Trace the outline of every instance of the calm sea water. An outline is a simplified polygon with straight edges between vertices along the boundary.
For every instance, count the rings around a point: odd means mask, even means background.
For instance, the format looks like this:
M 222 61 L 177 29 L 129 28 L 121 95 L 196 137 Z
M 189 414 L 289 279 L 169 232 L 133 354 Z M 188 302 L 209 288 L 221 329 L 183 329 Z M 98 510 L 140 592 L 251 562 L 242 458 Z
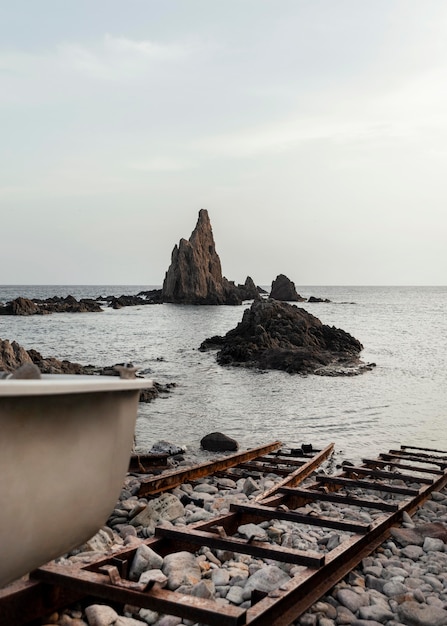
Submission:
M 334 441 L 339 456 L 355 459 L 403 444 L 447 449 L 447 287 L 302 287 L 296 288 L 305 297 L 312 295 L 329 298 L 332 303 L 300 304 L 324 323 L 344 329 L 364 344 L 363 359 L 378 364 L 373 371 L 356 377 L 342 378 L 291 375 L 274 371 L 264 372 L 218 366 L 213 352 L 203 353 L 197 350 L 204 339 L 215 334 L 224 334 L 239 322 L 248 303 L 237 307 L 178 306 L 169 304 L 131 307 L 88 314 L 59 314 L 29 317 L 0 317 L 0 338 L 17 341 L 26 348 L 35 348 L 43 354 L 86 364 L 105 365 L 131 360 L 159 383 L 176 382 L 177 386 L 170 394 L 147 405 L 140 405 L 136 434 L 138 446 L 150 446 L 160 438 L 198 450 L 201 437 L 216 429 L 236 438 L 244 448 L 279 439 L 291 447 L 305 442 L 320 446 Z M 18 296 L 41 297 L 73 295 L 77 298 L 138 293 L 153 286 L 0 286 L 0 301 L 6 301 Z

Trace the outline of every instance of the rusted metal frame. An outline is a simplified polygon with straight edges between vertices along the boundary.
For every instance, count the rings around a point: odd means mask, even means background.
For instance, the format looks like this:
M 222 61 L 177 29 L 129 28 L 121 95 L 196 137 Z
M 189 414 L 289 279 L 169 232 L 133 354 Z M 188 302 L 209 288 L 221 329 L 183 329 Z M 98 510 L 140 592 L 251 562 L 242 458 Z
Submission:
M 228 550 L 261 558 L 272 559 L 283 562 L 320 567 L 324 565 L 325 559 L 324 555 L 315 552 L 307 551 L 301 551 L 293 549 L 287 549 L 280 546 L 269 544 L 265 542 L 232 537 L 221 537 L 217 534 L 198 530 L 193 531 L 185 530 L 182 531 L 170 528 L 162 527 L 157 527 L 155 530 L 156 537 L 162 537 L 177 541 L 185 542 L 197 546 L 206 546 L 216 549 Z
M 330 443 L 323 449 L 316 451 L 313 457 L 308 460 L 305 464 L 298 468 L 286 478 L 273 486 L 271 488 L 255 497 L 255 502 L 262 502 L 274 494 L 279 492 L 281 488 L 286 486 L 293 487 L 303 482 L 307 478 L 326 460 L 333 454 L 334 443 Z
M 86 595 L 58 585 L 51 585 L 31 580 L 20 580 L 0 589 L 0 625 L 5 626 L 23 626 L 48 615 L 59 609 L 78 601 Z
M 317 476 L 316 479 L 318 483 L 325 484 L 329 484 L 342 485 L 346 487 L 359 488 L 367 490 L 374 490 L 405 495 L 414 496 L 418 494 L 419 490 L 411 488 L 401 487 L 363 480 L 355 480 L 339 476 Z
M 282 442 L 276 441 L 275 442 L 246 451 L 237 453 L 218 460 L 199 464 L 192 467 L 178 470 L 167 471 L 163 475 L 154 477 L 147 478 L 142 480 L 138 494 L 140 496 L 159 493 L 168 489 L 171 489 L 187 481 L 197 479 L 224 470 L 272 451 L 280 448 Z
M 245 615 L 246 611 L 235 606 L 218 604 L 214 601 L 179 593 L 165 589 L 154 588 L 143 592 L 130 588 L 113 585 L 106 575 L 77 568 L 70 572 L 70 568 L 49 564 L 37 570 L 34 575 L 43 581 L 53 584 L 64 585 L 81 593 L 117 603 L 128 604 L 197 621 L 225 626 L 240 626 L 245 623 Z
M 388 466 L 395 467 L 401 469 L 423 473 L 438 475 L 442 475 L 444 472 L 440 469 L 429 468 L 423 467 L 418 467 L 414 465 L 410 465 L 402 463 L 390 461 L 375 459 L 368 459 L 366 458 L 361 461 L 366 465 L 373 465 L 379 467 L 384 467 Z
M 384 478 L 392 480 L 400 480 L 404 482 L 409 483 L 431 484 L 434 480 L 430 478 L 416 477 L 412 475 L 368 468 L 362 467 L 343 465 L 344 472 L 348 475 L 355 474 L 375 477 L 380 478 Z
M 410 513 L 414 512 L 422 502 L 426 500 L 432 491 L 440 490 L 447 482 L 447 473 L 430 485 L 422 488 L 416 496 L 400 503 L 398 510 L 388 515 L 383 515 L 373 523 L 371 531 L 365 535 L 353 535 L 327 554 L 325 566 L 317 570 L 309 568 L 297 575 L 282 588 L 271 593 L 247 610 L 247 626 L 288 626 L 308 609 L 367 556 L 382 544 L 390 535 L 390 528 L 400 522 L 403 511 Z
M 271 508 L 267 506 L 238 504 L 230 504 L 230 511 L 241 513 L 266 520 L 270 520 L 275 519 L 288 521 L 300 524 L 306 524 L 312 526 L 325 527 L 355 533 L 367 533 L 370 529 L 370 524 L 339 520 L 325 516 L 301 514 L 295 511 L 284 511 Z
M 283 487 L 278 490 L 286 496 L 297 497 L 305 501 L 317 501 L 317 500 L 350 505 L 392 512 L 398 510 L 398 504 L 381 502 L 351 496 L 347 496 L 337 493 L 327 493 L 305 489 L 298 489 Z

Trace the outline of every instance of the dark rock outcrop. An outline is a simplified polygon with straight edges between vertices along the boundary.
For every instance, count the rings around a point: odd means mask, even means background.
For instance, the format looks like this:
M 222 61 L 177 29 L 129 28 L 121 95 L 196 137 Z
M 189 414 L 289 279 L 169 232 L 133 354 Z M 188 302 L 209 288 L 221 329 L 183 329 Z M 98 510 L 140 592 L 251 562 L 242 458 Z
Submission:
M 308 298 L 308 302 L 311 303 L 330 303 L 331 301 L 331 300 L 326 298 L 326 299 L 321 298 L 319 297 L 311 296 Z
M 9 373 L 14 372 L 25 365 L 31 364 L 36 366 L 42 374 L 71 374 L 94 375 L 111 375 L 120 376 L 117 366 L 96 367 L 92 365 L 84 366 L 78 363 L 74 363 L 67 360 L 59 360 L 53 357 L 44 357 L 37 351 L 33 349 L 27 350 L 14 341 L 12 342 L 0 339 L 0 372 Z M 177 383 L 168 383 L 164 385 L 154 382 L 153 386 L 140 390 L 140 402 L 149 402 L 163 393 L 169 393 L 171 389 L 175 387 Z M 122 367 L 125 364 L 117 364 Z
M 189 239 L 181 239 L 178 246 L 174 247 L 171 258 L 171 263 L 163 281 L 162 296 L 163 301 L 182 304 L 210 304 L 214 305 L 225 304 L 241 304 L 241 300 L 238 294 L 236 286 L 222 276 L 220 259 L 216 251 L 214 239 L 210 221 L 207 210 L 201 208 L 196 226 Z
M 240 365 L 248 367 L 258 367 L 264 369 L 278 369 L 293 373 L 317 373 L 323 375 L 327 372 L 328 375 L 339 375 L 359 373 L 363 367 L 359 359 L 359 354 L 363 347 L 359 341 L 341 329 L 324 325 L 319 319 L 302 309 L 292 305 L 271 300 L 254 301 L 250 308 L 245 310 L 242 320 L 237 326 L 223 337 L 216 336 L 205 340 L 199 350 L 218 349 L 217 360 L 222 365 Z
M 272 283 L 270 298 L 281 301 L 289 302 L 304 301 L 306 299 L 299 295 L 296 290 L 295 285 L 290 279 L 283 274 L 279 274 L 276 278 Z
M 0 308 L 0 314 L 3 315 L 28 316 L 32 315 L 41 314 L 45 312 L 36 304 L 31 300 L 27 298 L 22 297 L 18 297 Z
M 11 315 L 24 316 L 44 314 L 59 312 L 68 312 L 72 313 L 77 312 L 102 312 L 102 308 L 96 301 L 89 299 L 82 299 L 77 301 L 73 296 L 69 295 L 64 298 L 56 296 L 45 300 L 36 299 L 32 300 L 23 297 L 19 297 L 0 308 L 0 315 Z
M 200 442 L 201 446 L 204 450 L 211 451 L 238 451 L 238 445 L 237 441 L 230 437 L 220 432 L 213 432 L 203 437 Z

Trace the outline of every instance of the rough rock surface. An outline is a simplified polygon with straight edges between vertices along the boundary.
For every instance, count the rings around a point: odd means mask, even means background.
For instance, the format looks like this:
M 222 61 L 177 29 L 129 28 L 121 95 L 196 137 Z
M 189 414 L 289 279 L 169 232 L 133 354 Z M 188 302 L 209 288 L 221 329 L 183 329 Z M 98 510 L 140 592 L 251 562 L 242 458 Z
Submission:
M 208 434 L 201 439 L 201 447 L 206 450 L 211 451 L 234 451 L 238 450 L 238 445 L 237 441 L 230 437 L 220 432 L 215 432 Z
M 299 295 L 296 290 L 295 285 L 290 279 L 283 274 L 279 274 L 276 278 L 272 283 L 270 298 L 281 301 L 305 301 L 305 298 Z
M 69 295 L 64 298 L 55 296 L 46 300 L 40 300 L 38 299 L 32 300 L 22 297 L 18 297 L 0 308 L 0 315 L 6 315 L 27 316 L 32 315 L 47 314 L 57 312 L 103 312 L 101 306 L 93 300 L 89 299 L 82 299 L 77 301 L 73 296 Z
M 222 276 L 221 262 L 216 250 L 211 224 L 207 210 L 201 208 L 195 229 L 188 240 L 182 238 L 172 251 L 171 263 L 165 276 L 162 291 L 162 301 L 183 304 L 210 304 L 214 305 L 223 304 L 241 304 L 242 300 L 239 287 Z M 244 290 L 252 287 L 251 283 L 245 283 Z
M 67 360 L 60 360 L 54 357 L 43 357 L 41 353 L 33 349 L 27 350 L 14 341 L 4 340 L 0 338 L 0 372 L 12 373 L 25 364 L 35 364 L 42 374 L 71 374 L 94 375 L 120 375 L 113 365 L 101 368 L 91 365 L 84 366 L 78 363 L 74 363 Z M 140 390 L 140 402 L 149 402 L 160 395 L 160 393 L 168 393 L 172 387 L 176 387 L 175 383 L 169 383 L 164 385 L 154 382 L 154 386 Z
M 201 350 L 218 348 L 217 359 L 221 365 L 237 365 L 284 370 L 290 373 L 315 373 L 324 374 L 324 368 L 330 367 L 329 374 L 334 375 L 340 367 L 339 374 L 347 374 L 346 369 L 360 366 L 359 354 L 363 347 L 359 341 L 343 330 L 325 325 L 317 318 L 304 310 L 293 305 L 272 300 L 255 301 L 250 308 L 245 311 L 241 322 L 223 337 L 216 336 L 204 341 L 200 347 Z

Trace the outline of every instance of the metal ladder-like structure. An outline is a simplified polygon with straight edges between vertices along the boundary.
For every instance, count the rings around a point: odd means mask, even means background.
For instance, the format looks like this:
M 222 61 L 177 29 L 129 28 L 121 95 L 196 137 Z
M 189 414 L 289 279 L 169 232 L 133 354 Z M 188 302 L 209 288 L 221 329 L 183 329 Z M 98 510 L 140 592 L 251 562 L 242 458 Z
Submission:
M 272 489 L 246 504 L 232 504 L 228 514 L 179 528 L 156 527 L 155 537 L 144 542 L 162 556 L 184 550 L 195 552 L 203 546 L 285 563 L 301 565 L 300 571 L 281 587 L 269 593 L 253 590 L 250 608 L 243 608 L 134 582 L 127 579 L 127 572 L 136 550 L 127 548 L 87 566 L 70 566 L 50 563 L 32 573 L 30 584 L 40 585 L 53 594 L 70 592 L 74 597 L 88 596 L 120 604 L 129 604 L 218 626 L 286 626 L 296 619 L 330 589 L 389 536 L 391 527 L 400 524 L 404 510 L 411 515 L 432 492 L 442 489 L 447 483 L 447 451 L 406 446 L 381 454 L 376 458 L 365 458 L 360 465 L 344 464 L 337 476 L 318 472 L 305 487 L 301 484 L 331 452 L 332 445 L 302 461 L 276 451 L 265 454 L 260 461 L 249 461 L 250 471 L 255 471 L 256 462 L 281 468 L 281 456 L 292 471 Z M 266 520 L 281 520 L 308 527 L 323 527 L 339 531 L 343 538 L 335 548 L 318 551 L 302 551 L 252 537 L 248 540 L 236 535 L 239 525 Z M 372 522 L 344 519 L 341 510 L 346 506 L 374 511 Z M 314 506 L 330 503 L 330 516 L 324 515 Z M 2 599 L 0 590 L 0 623 L 2 612 Z

